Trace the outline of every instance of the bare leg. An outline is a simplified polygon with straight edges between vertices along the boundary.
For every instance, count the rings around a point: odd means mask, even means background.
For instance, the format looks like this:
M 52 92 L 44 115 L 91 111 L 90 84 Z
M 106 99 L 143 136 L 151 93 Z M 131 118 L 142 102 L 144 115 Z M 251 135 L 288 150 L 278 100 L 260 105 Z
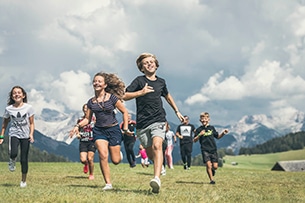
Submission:
M 100 168 L 103 175 L 104 180 L 106 184 L 111 184 L 110 174 L 110 170 L 108 162 L 108 141 L 104 140 L 96 140 L 95 143 L 97 149 L 99 154 L 100 164 Z
M 163 156 L 162 145 L 163 139 L 160 137 L 154 137 L 152 141 L 153 142 L 152 146 L 147 148 L 146 151 L 149 158 L 150 159 L 154 161 L 154 176 L 159 178 L 160 176 L 162 166 L 163 162 Z
M 90 151 L 88 152 L 88 156 L 89 170 L 89 174 L 92 175 L 93 175 L 94 169 L 94 152 Z

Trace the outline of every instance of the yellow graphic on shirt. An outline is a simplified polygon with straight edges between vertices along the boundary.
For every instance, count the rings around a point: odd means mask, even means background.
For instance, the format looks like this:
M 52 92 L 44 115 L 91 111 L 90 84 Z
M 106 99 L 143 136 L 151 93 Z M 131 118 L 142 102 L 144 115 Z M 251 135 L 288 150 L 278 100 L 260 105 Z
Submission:
M 213 131 L 211 130 L 209 130 L 205 132 L 203 136 L 209 136 L 213 134 Z

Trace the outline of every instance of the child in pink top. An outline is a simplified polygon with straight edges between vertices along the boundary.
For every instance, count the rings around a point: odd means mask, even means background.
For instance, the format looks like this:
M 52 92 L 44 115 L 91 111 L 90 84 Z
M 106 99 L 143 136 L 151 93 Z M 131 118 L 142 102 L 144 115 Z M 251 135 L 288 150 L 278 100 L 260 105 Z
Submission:
M 143 168 L 148 167 L 149 165 L 148 157 L 146 151 L 144 147 L 140 144 L 139 148 L 139 152 L 137 156 L 135 157 L 137 158 L 141 157 L 141 164 Z

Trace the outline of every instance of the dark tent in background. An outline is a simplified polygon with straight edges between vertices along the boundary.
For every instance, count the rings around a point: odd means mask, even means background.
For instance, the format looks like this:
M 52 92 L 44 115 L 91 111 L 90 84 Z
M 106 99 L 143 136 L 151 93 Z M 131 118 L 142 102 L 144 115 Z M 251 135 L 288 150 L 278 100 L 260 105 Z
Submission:
M 271 170 L 278 171 L 288 171 L 293 172 L 304 171 L 305 173 L 305 160 L 296 160 L 294 161 L 282 161 L 276 162 L 276 163 Z

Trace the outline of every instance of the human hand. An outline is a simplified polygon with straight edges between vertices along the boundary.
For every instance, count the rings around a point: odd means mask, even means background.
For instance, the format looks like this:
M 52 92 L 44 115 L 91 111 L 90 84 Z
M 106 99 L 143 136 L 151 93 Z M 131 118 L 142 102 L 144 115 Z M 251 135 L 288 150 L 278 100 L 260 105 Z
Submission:
M 0 144 L 2 144 L 4 139 L 0 139 Z
M 177 110 L 176 114 L 178 118 L 181 122 L 184 122 L 184 116 L 178 111 Z
M 29 138 L 30 143 L 34 143 L 34 139 L 33 135 L 30 135 Z
M 79 135 L 79 131 L 78 126 L 74 126 L 72 130 L 70 131 L 69 136 L 71 139 L 75 133 L 76 134 Z
M 147 85 L 149 84 L 147 82 L 141 91 L 142 93 L 142 95 L 146 95 L 148 93 L 154 92 L 154 91 L 153 87 Z

